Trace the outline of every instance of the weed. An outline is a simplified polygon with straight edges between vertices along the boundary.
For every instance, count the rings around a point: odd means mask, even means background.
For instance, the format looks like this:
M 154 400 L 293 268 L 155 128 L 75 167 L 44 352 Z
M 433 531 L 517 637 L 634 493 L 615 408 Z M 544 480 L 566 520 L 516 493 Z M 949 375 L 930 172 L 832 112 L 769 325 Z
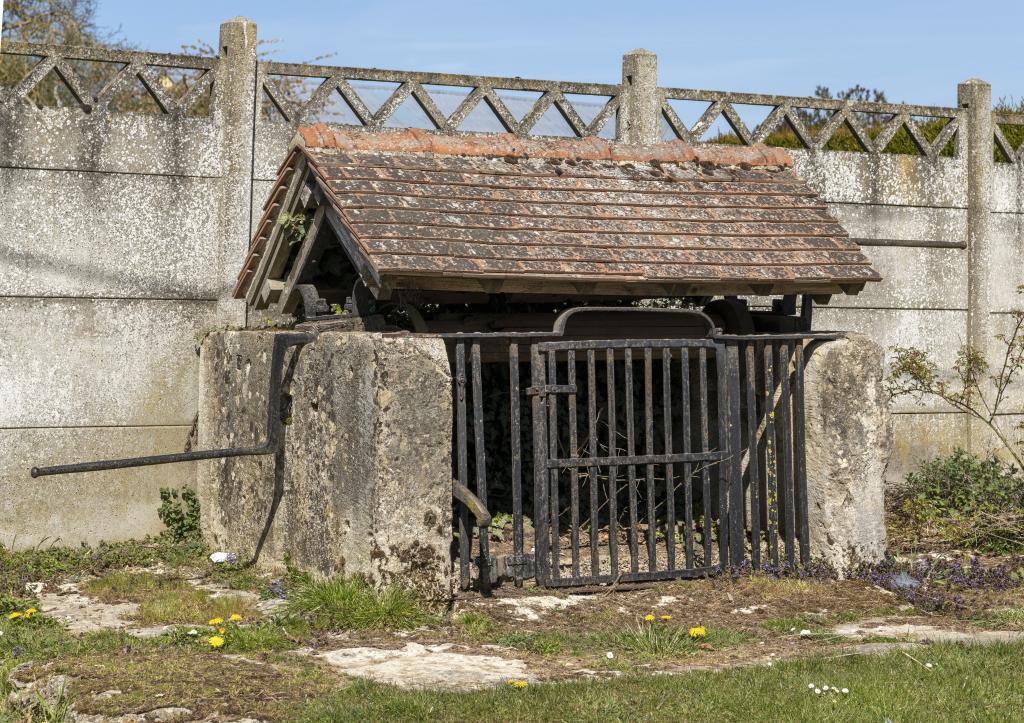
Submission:
M 891 530 L 904 548 L 960 548 L 1000 554 L 1024 551 L 1024 477 L 1019 470 L 993 457 L 983 459 L 958 448 L 953 454 L 928 461 L 907 477 L 906 485 L 895 492 L 890 500 Z
M 84 595 L 107 603 L 127 602 L 138 603 L 151 599 L 159 593 L 169 591 L 180 591 L 189 587 L 185 582 L 177 578 L 149 573 L 134 573 L 118 571 L 87 581 L 81 585 L 81 590 Z
M 287 609 L 290 613 L 307 619 L 314 628 L 335 630 L 356 629 L 411 629 L 433 620 L 420 606 L 415 596 L 409 591 L 396 587 L 390 587 L 382 591 L 377 591 L 361 578 L 342 579 L 336 578 L 320 581 L 305 581 L 288 590 Z
M 160 495 L 161 502 L 158 512 L 159 518 L 167 528 L 166 533 L 174 542 L 181 542 L 201 539 L 200 526 L 200 509 L 198 499 L 194 490 L 187 486 L 183 486 L 180 490 L 173 488 L 160 488 Z
M 528 632 L 516 631 L 496 638 L 497 644 L 526 651 L 540 655 L 548 656 L 561 654 L 572 647 L 572 641 L 563 633 L 546 631 L 538 632 Z
M 617 642 L 619 647 L 642 657 L 676 657 L 693 652 L 695 646 L 686 627 L 676 625 L 638 621 L 617 635 Z

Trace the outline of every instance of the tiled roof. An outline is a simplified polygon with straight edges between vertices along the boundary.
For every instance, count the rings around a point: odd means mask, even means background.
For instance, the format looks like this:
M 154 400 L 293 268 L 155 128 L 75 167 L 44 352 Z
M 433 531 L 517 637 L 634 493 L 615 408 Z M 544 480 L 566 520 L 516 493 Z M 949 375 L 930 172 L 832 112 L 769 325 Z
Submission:
M 636 149 L 594 138 L 579 140 L 523 140 L 510 135 L 446 136 L 413 130 L 396 132 L 339 131 L 317 126 L 301 130 L 283 167 L 236 288 L 236 296 L 245 296 L 294 167 L 302 158 L 363 258 L 356 263 L 373 276 L 370 285 L 386 284 L 392 288 L 437 288 L 441 278 L 450 289 L 454 280 L 494 280 L 494 291 L 569 290 L 591 282 L 638 295 L 679 294 L 833 292 L 880 278 L 813 190 L 794 173 L 786 151 L 769 147 L 708 146 L 694 148 L 677 141 Z

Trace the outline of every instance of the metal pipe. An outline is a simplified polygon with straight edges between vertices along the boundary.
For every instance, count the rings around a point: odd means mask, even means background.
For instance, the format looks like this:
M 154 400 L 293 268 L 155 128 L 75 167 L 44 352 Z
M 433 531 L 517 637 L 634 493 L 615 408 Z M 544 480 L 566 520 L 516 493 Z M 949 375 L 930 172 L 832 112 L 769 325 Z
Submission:
M 286 349 L 303 345 L 316 340 L 316 333 L 282 332 L 275 335 L 271 361 L 270 386 L 267 401 L 266 440 L 263 444 L 254 446 L 196 451 L 59 465 L 44 467 L 33 467 L 30 474 L 34 478 L 44 476 L 98 471 L 232 457 L 266 455 L 278 453 L 282 441 L 280 411 L 280 397 Z
M 464 504 L 474 515 L 478 527 L 489 527 L 492 517 L 481 500 L 465 485 L 456 480 L 453 480 L 453 497 Z

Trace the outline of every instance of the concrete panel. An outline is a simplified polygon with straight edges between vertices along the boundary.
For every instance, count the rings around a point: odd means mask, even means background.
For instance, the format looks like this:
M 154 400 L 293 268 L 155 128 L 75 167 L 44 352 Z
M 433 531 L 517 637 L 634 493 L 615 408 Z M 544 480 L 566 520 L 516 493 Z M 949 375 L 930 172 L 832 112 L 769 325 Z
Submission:
M 965 245 L 967 240 L 967 211 L 961 208 L 939 208 L 908 206 L 869 205 L 844 203 L 830 203 L 829 207 L 852 237 L 894 240 L 959 242 Z
M 30 296 L 76 296 L 216 299 L 219 289 L 216 273 L 219 263 L 216 205 L 217 181 L 211 179 L 76 172 L 4 169 L 0 171 L 0 218 L 6 220 L 0 233 L 0 295 Z
M 999 214 L 991 215 L 992 229 L 996 240 L 992 247 L 992 266 L 999 271 L 993 275 L 991 293 L 991 308 L 995 311 L 1008 311 L 1015 308 L 1024 308 L 1024 296 L 1017 293 L 1017 288 L 1024 284 L 1024 214 Z
M 967 259 L 965 250 L 906 247 L 864 247 L 862 250 L 883 278 L 882 282 L 869 284 L 857 296 L 837 295 L 832 298 L 829 308 L 955 309 L 967 310 Z
M 190 427 L 186 426 L 53 429 L 0 429 L 0 544 L 22 548 L 32 547 L 40 543 L 73 546 L 140 538 L 161 532 L 162 526 L 157 516 L 160 487 L 194 484 L 194 464 L 167 465 L 137 469 L 47 477 L 32 479 L 27 471 L 33 466 L 149 454 L 182 452 Z
M 253 175 L 255 180 L 274 180 L 277 175 L 278 168 L 283 161 L 289 144 L 295 135 L 295 131 L 290 125 L 271 123 L 259 118 L 256 128 L 254 150 L 254 164 Z
M 878 155 L 849 152 L 816 152 L 793 150 L 791 154 L 797 171 L 830 203 L 865 203 L 956 208 L 966 208 L 966 163 L 964 158 L 942 158 L 932 161 L 920 157 L 885 154 Z
M 191 425 L 196 407 L 197 338 L 217 324 L 216 302 L 0 298 L 0 360 L 0 427 L 126 426 L 147 425 Z
M 1024 167 L 1018 163 L 995 163 L 993 172 L 992 210 L 998 212 L 1024 212 Z
M 920 348 L 930 352 L 939 369 L 951 369 L 957 353 L 966 336 L 966 311 L 948 311 L 844 308 L 822 307 L 815 310 L 814 328 L 822 330 L 839 330 L 860 332 L 867 335 L 886 350 L 887 358 L 891 356 L 891 347 L 895 346 Z M 924 400 L 919 404 L 913 400 L 904 399 L 894 403 L 893 411 L 944 411 L 948 408 L 942 403 L 931 400 Z
M 959 446 L 965 446 L 967 439 L 967 418 L 961 414 L 930 414 L 898 413 L 893 415 L 894 442 L 892 454 L 886 472 L 887 484 L 897 486 L 903 484 L 907 474 L 916 470 L 919 464 L 938 456 L 949 454 Z
M 220 149 L 220 131 L 216 117 L 179 117 L 130 113 L 102 113 L 86 114 L 76 109 L 38 109 L 26 104 L 0 107 L 0 166 L 49 169 L 66 169 L 153 174 L 216 176 L 221 174 Z

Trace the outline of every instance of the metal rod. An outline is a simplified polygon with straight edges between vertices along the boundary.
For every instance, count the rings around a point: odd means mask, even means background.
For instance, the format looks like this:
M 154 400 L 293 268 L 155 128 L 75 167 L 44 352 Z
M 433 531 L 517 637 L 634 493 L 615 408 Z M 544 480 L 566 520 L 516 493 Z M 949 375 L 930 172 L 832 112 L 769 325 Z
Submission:
M 599 468 L 592 463 L 588 470 L 589 478 L 590 522 L 589 526 L 591 575 L 596 575 L 600 574 L 598 543 L 599 515 L 599 488 L 598 484 Z M 592 459 L 598 456 L 597 419 L 596 356 L 594 350 L 587 350 L 587 378 L 588 432 L 589 452 Z
M 681 348 L 681 365 L 680 388 L 682 415 L 682 431 L 683 453 L 689 453 L 692 448 L 692 435 L 690 389 L 691 357 L 688 348 Z M 685 567 L 689 569 L 694 566 L 693 494 L 693 468 L 689 462 L 684 462 L 683 472 L 684 484 L 684 520 L 685 526 L 684 537 Z
M 767 514 L 767 538 L 770 561 L 774 565 L 779 565 L 778 537 L 779 533 L 778 510 L 779 499 L 778 486 L 778 465 L 776 449 L 777 445 L 775 422 L 774 400 L 773 355 L 772 345 L 766 342 L 763 347 L 764 390 L 765 438 L 765 462 L 764 471 L 766 479 L 766 490 L 765 503 Z
M 667 568 L 671 570 L 676 568 L 675 555 L 675 538 L 677 530 L 674 490 L 675 481 L 674 466 L 668 462 L 665 466 L 665 496 L 667 516 L 666 523 L 666 554 Z M 663 398 L 664 454 L 668 455 L 672 453 L 673 446 L 672 433 L 672 414 L 671 375 L 672 353 L 670 349 L 664 349 L 662 357 L 662 386 Z
M 455 376 L 456 394 L 456 434 L 458 482 L 468 490 L 468 443 L 466 389 L 466 374 L 465 343 L 458 343 L 456 347 L 456 372 Z M 473 528 L 469 525 L 469 509 L 464 505 L 459 511 L 459 547 L 460 581 L 462 589 L 469 589 L 471 585 L 470 561 L 472 544 L 471 537 Z
M 486 456 L 484 430 L 481 356 L 479 343 L 473 343 L 471 349 L 472 399 L 473 417 L 476 493 L 483 505 L 487 504 Z M 478 536 L 479 554 L 477 562 L 479 573 L 479 584 L 482 594 L 489 594 L 491 587 L 488 521 L 488 527 L 478 523 Z
M 609 549 L 610 571 L 613 576 L 618 574 L 618 512 L 617 508 L 618 496 L 618 466 L 614 460 L 618 453 L 616 396 L 615 391 L 615 366 L 614 351 L 609 348 L 606 352 L 606 371 L 608 422 L 608 453 L 613 461 L 609 464 L 608 485 L 609 529 Z
M 267 401 L 265 441 L 259 445 L 244 447 L 205 450 L 78 463 L 40 467 L 32 467 L 30 473 L 33 478 L 73 473 L 100 471 L 213 459 L 276 454 L 279 450 L 282 442 L 280 411 L 280 396 L 286 349 L 315 341 L 317 335 L 313 333 L 282 332 L 275 335 L 271 361 L 270 384 Z
M 750 499 L 750 526 L 751 560 L 753 567 L 757 568 L 761 565 L 760 498 L 760 484 L 758 444 L 758 427 L 756 381 L 755 344 L 747 341 L 744 345 L 744 377 L 746 396 L 748 483 Z
M 797 515 L 800 546 L 800 559 L 802 563 L 810 562 L 806 466 L 804 402 L 804 345 L 798 341 L 795 346 L 795 368 L 793 390 L 793 402 L 794 468 Z
M 577 578 L 580 574 L 580 522 L 579 467 L 573 467 L 569 476 L 570 488 L 570 521 L 571 555 L 572 575 Z M 574 455 L 579 454 L 578 439 L 577 396 L 574 392 L 568 396 L 568 406 L 570 449 Z M 567 354 L 567 383 L 571 386 L 575 386 L 576 376 L 575 351 L 569 350 Z
M 514 583 L 516 587 L 523 587 L 523 572 L 522 563 L 524 551 L 524 535 L 522 513 L 522 465 L 520 403 L 519 348 L 515 342 L 509 345 L 510 399 L 510 428 L 512 448 L 511 469 L 513 520 L 513 551 L 516 562 L 514 573 Z
M 629 528 L 628 534 L 631 571 L 635 573 L 639 570 L 638 563 L 638 519 L 636 470 L 634 464 L 627 465 Z M 625 406 L 627 445 L 627 456 L 633 458 L 635 453 L 633 365 L 632 358 L 632 350 L 629 346 L 624 349 Z

